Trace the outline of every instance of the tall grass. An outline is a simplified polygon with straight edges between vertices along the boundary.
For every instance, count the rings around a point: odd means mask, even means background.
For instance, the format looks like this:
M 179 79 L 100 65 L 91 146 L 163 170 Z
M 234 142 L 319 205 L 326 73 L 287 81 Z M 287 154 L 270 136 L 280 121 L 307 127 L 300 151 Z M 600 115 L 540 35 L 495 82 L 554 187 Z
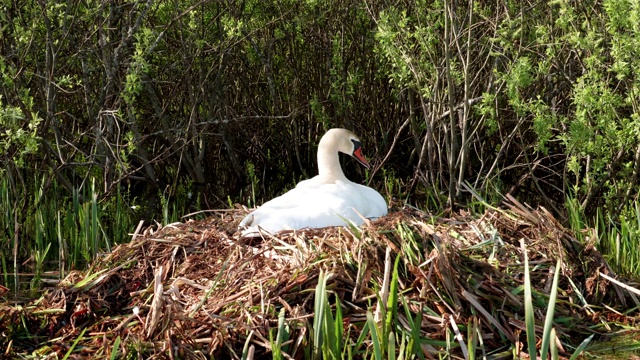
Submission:
M 56 279 L 63 278 L 69 270 L 82 268 L 102 252 L 110 251 L 114 245 L 130 240 L 129 234 L 140 219 L 136 219 L 136 211 L 132 209 L 129 191 L 118 188 L 114 196 L 102 197 L 95 180 L 91 178 L 76 188 L 70 193 L 59 186 L 55 180 L 42 176 L 31 179 L 29 187 L 17 187 L 6 174 L 0 174 L 0 228 L 4 230 L 4 236 L 0 236 L 0 265 L 2 273 L 0 280 L 3 285 L 13 287 L 16 294 L 28 289 L 35 291 L 40 288 L 44 277 Z M 163 197 L 161 201 L 163 208 L 162 220 L 166 223 L 176 221 L 184 211 L 167 197 Z
M 609 264 L 613 266 L 615 270 L 620 273 L 640 276 L 640 247 L 638 244 L 638 239 L 640 235 L 640 206 L 637 201 L 630 206 L 623 210 L 622 214 L 618 219 L 614 219 L 610 216 L 604 215 L 600 209 L 597 213 L 596 226 L 599 243 L 604 252 Z
M 11 255 L 13 251 L 14 233 L 13 219 L 14 213 L 12 210 L 15 206 L 12 203 L 12 197 L 10 193 L 9 180 L 5 175 L 0 180 L 0 208 L 2 211 L 2 216 L 0 220 L 3 226 L 5 236 L 0 236 L 0 262 L 2 266 L 3 277 L 4 284 L 8 286 L 10 284 L 9 280 L 10 276 L 10 269 Z M 16 268 L 15 262 L 12 267 Z
M 552 360 L 558 359 L 558 346 L 556 342 L 556 332 L 553 323 L 558 289 L 558 285 L 562 263 L 560 257 L 556 263 L 552 285 L 548 299 L 544 325 L 542 332 L 541 339 L 540 354 L 539 358 L 546 360 L 549 353 Z M 521 248 L 523 252 L 524 260 L 524 295 L 525 317 L 525 326 L 527 342 L 527 347 L 530 358 L 536 358 L 536 338 L 533 299 L 533 288 L 530 277 L 528 257 L 524 240 L 521 240 Z M 584 340 L 572 354 L 571 359 L 577 358 L 585 349 L 593 337 L 593 333 L 591 336 Z
M 575 200 L 567 199 L 565 206 L 567 210 L 569 225 L 579 239 L 597 247 L 614 271 L 620 274 L 631 275 L 636 277 L 640 276 L 640 247 L 637 240 L 640 236 L 640 205 L 637 201 L 623 209 L 619 218 L 614 218 L 603 209 L 597 209 L 595 219 L 588 219 Z
M 334 307 L 330 305 L 329 298 L 331 294 L 327 287 L 327 278 L 332 275 L 321 272 L 315 292 L 314 315 L 312 328 L 310 332 L 312 348 L 309 352 L 312 359 L 360 359 L 364 358 L 380 360 L 385 359 L 424 359 L 421 344 L 429 342 L 421 335 L 421 328 L 422 310 L 413 317 L 405 298 L 398 291 L 398 266 L 400 262 L 399 256 L 395 262 L 391 281 L 389 285 L 389 295 L 386 303 L 379 298 L 377 304 L 382 310 L 380 319 L 376 320 L 372 311 L 368 311 L 364 324 L 353 324 L 347 319 L 343 318 L 340 299 L 336 296 Z M 398 305 L 403 304 L 404 314 L 403 322 L 399 320 Z M 409 325 L 401 326 L 402 322 Z

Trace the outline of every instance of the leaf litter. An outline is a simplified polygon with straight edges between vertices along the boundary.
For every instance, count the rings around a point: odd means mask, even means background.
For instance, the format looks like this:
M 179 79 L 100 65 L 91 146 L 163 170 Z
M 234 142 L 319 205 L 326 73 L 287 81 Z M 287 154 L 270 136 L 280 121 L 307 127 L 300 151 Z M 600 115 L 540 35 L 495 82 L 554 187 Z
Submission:
M 315 291 L 321 272 L 325 274 L 331 305 L 340 304 L 345 328 L 349 328 L 353 344 L 367 321 L 367 312 L 379 312 L 392 264 L 399 255 L 398 300 L 407 304 L 412 318 L 421 313 L 420 334 L 424 358 L 437 358 L 446 350 L 462 358 L 470 326 L 478 331 L 484 351 L 496 358 L 511 358 L 526 346 L 524 314 L 524 260 L 521 241 L 527 250 L 534 293 L 536 332 L 540 337 L 556 260 L 561 259 L 561 274 L 555 312 L 555 328 L 558 338 L 574 348 L 593 333 L 603 343 L 615 332 L 622 333 L 634 327 L 638 318 L 637 283 L 616 276 L 591 241 L 580 242 L 544 208 L 534 210 L 510 198 L 504 209 L 487 210 L 480 218 L 463 211 L 447 218 L 437 218 L 409 207 L 393 209 L 387 216 L 358 227 L 332 228 L 285 232 L 260 238 L 240 238 L 236 227 L 245 210 L 222 211 L 204 220 L 137 229 L 131 242 L 116 247 L 112 252 L 94 262 L 87 272 L 73 271 L 53 290 L 26 306 L 0 305 L 0 347 L 8 357 L 23 357 L 32 354 L 53 358 L 132 357 L 170 359 L 242 358 L 250 347 L 252 358 L 272 358 L 272 339 L 282 310 L 290 333 L 286 358 L 303 359 L 312 337 Z M 398 310 L 396 326 L 410 334 L 412 320 Z M 568 349 L 559 348 L 562 356 L 571 355 Z M 456 340 L 449 334 L 456 333 L 461 340 Z

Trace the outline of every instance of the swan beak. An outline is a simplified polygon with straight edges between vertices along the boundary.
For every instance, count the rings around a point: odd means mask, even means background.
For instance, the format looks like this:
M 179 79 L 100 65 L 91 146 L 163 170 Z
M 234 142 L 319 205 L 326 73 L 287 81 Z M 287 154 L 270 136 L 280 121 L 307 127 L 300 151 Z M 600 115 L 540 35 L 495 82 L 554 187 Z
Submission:
M 362 153 L 362 147 L 360 142 L 352 140 L 354 144 L 354 150 L 352 156 L 362 165 L 366 168 L 369 169 L 370 165 Z

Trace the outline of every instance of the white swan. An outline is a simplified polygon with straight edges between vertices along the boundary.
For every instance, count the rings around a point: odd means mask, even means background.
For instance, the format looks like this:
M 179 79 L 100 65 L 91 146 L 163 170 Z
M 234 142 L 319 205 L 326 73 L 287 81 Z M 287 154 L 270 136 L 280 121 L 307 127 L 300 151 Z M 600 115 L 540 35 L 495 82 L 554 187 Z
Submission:
M 361 142 L 355 134 L 345 129 L 335 128 L 329 130 L 321 139 L 318 148 L 318 175 L 310 179 L 302 181 L 293 189 L 288 192 L 265 203 L 259 208 L 245 217 L 239 225 L 243 236 L 255 236 L 259 234 L 258 227 L 272 234 L 287 229 L 320 228 L 330 226 L 345 226 L 345 219 L 359 225 L 364 222 L 362 218 L 377 218 L 387 214 L 387 204 L 382 196 L 375 190 L 369 187 L 354 183 L 346 178 L 342 170 L 339 160 L 338 151 L 353 156 L 359 163 L 368 168 L 369 164 L 362 153 Z

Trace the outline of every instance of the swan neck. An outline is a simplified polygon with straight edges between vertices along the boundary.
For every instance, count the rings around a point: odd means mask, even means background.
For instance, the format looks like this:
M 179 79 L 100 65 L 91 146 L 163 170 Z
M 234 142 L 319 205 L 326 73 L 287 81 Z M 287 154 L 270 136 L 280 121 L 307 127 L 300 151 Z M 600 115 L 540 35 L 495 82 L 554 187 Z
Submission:
M 319 145 L 317 158 L 318 160 L 318 169 L 320 178 L 327 183 L 333 183 L 337 180 L 347 180 L 340 165 L 338 151 L 335 147 L 321 141 Z

